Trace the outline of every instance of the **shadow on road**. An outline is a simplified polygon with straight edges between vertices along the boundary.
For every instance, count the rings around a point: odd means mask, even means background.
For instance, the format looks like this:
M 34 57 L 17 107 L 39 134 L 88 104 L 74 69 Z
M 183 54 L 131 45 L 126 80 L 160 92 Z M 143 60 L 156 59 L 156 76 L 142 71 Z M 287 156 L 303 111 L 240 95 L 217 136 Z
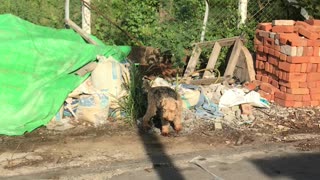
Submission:
M 281 156 L 273 158 L 261 159 L 256 159 L 252 161 L 261 171 L 273 179 L 273 178 L 286 177 L 296 180 L 313 180 L 320 179 L 320 173 L 319 169 L 320 159 L 320 153 L 315 153 L 311 154 L 298 154 L 287 156 Z
M 168 179 L 181 180 L 185 179 L 181 173 L 180 173 L 178 168 L 176 167 L 175 166 L 172 160 L 166 153 L 163 145 L 160 141 L 160 137 L 154 134 L 148 134 L 142 131 L 139 131 L 139 134 L 142 141 L 145 149 L 149 158 L 153 165 L 153 168 L 156 172 L 160 180 L 161 179 L 166 180 Z

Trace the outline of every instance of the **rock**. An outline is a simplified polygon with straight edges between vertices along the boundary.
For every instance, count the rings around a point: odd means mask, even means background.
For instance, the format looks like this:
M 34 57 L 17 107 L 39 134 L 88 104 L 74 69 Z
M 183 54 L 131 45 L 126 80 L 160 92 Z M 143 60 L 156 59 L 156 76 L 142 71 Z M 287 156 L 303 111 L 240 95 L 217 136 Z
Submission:
M 214 124 L 215 130 L 223 129 L 222 128 L 222 124 L 219 122 L 215 122 Z
M 255 121 L 255 116 L 254 115 L 250 115 L 248 116 L 249 120 L 253 121 L 254 119 Z
M 236 119 L 241 119 L 241 110 L 239 108 L 236 112 L 235 110 L 235 116 L 238 118 Z
M 241 119 L 244 121 L 248 121 L 249 119 L 248 115 L 242 114 L 241 115 Z
M 25 158 L 28 160 L 36 161 L 40 161 L 44 159 L 43 158 L 42 156 L 29 154 L 29 156 L 28 154 Z
M 231 106 L 231 111 L 236 111 L 240 109 L 240 107 L 238 106 L 233 106 L 232 108 Z
M 231 122 L 235 120 L 237 118 L 233 115 L 225 115 L 224 118 L 225 121 L 227 121 Z

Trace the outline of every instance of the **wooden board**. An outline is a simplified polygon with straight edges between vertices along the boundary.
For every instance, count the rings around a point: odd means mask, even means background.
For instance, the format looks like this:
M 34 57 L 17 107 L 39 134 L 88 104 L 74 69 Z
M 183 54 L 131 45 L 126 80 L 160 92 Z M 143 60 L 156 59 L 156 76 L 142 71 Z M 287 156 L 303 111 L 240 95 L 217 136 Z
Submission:
M 229 59 L 227 67 L 224 74 L 224 77 L 229 76 L 233 76 L 233 73 L 237 64 L 240 54 L 243 44 L 241 40 L 242 39 L 237 39 L 233 47 L 231 55 Z
M 196 45 L 200 47 L 205 47 L 209 48 L 213 47 L 216 42 L 220 42 L 218 43 L 222 46 L 232 46 L 236 40 L 240 38 L 239 36 L 237 36 L 230 38 L 226 38 L 214 41 L 208 41 L 196 43 L 191 44 L 194 45 Z
M 214 69 L 215 67 L 215 65 L 216 63 L 221 50 L 221 46 L 219 42 L 216 42 L 211 53 L 209 60 L 207 64 L 206 69 Z M 204 78 L 205 78 L 209 77 L 211 73 L 207 71 L 205 71 L 203 77 Z
M 202 49 L 198 46 L 196 45 L 193 50 L 190 60 L 189 60 L 188 64 L 184 73 L 184 77 L 186 77 L 192 74 L 195 70 L 195 68 L 197 64 L 199 58 L 202 51 Z
M 243 53 L 244 57 L 245 55 L 245 60 L 248 72 L 247 72 L 249 77 L 249 81 L 251 81 L 255 80 L 255 76 L 256 74 L 255 72 L 253 59 L 251 54 L 248 49 L 244 46 L 242 46 L 241 53 Z
M 89 43 L 95 45 L 97 45 L 97 43 L 85 32 L 75 23 L 71 20 L 70 19 L 66 19 L 65 22 L 68 25 L 83 37 L 83 39 L 84 39 Z
M 185 83 L 195 85 L 209 85 L 215 83 L 219 83 L 223 82 L 225 78 L 221 77 L 219 77 L 215 78 L 202 79 L 194 80 L 188 80 L 187 82 L 183 82 Z

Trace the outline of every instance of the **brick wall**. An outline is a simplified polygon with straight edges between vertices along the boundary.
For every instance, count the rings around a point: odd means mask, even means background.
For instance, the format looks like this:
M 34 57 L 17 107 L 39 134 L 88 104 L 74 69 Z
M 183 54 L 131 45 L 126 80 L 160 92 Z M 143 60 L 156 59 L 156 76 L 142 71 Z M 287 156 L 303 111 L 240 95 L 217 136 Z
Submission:
M 320 20 L 295 21 L 291 20 L 275 20 L 271 23 L 260 23 L 257 28 L 254 41 L 256 52 L 256 58 L 255 65 L 257 73 L 256 79 L 263 82 L 264 86 L 261 86 L 260 94 L 263 96 L 267 96 L 267 99 L 283 106 L 290 107 L 316 106 L 320 105 L 320 53 L 319 49 L 320 45 Z

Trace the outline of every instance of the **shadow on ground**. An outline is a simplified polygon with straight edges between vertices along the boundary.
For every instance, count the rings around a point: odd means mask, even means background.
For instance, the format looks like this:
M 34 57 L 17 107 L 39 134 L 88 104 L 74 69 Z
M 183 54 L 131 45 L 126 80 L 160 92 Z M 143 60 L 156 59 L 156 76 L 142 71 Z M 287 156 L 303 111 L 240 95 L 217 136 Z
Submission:
M 295 180 L 313 180 L 320 179 L 320 173 L 319 169 L 320 159 L 320 153 L 309 153 L 307 154 L 297 154 L 288 156 L 288 155 L 276 157 L 275 158 L 259 159 L 252 160 L 253 163 L 264 173 L 272 179 L 286 177 Z
M 160 137 L 154 134 L 149 134 L 142 132 L 144 131 L 139 131 L 139 134 L 142 142 L 143 142 L 146 153 L 153 165 L 153 169 L 157 174 L 159 179 L 166 180 L 168 179 L 181 180 L 185 179 L 181 173 L 180 174 L 179 170 L 174 164 L 171 158 L 166 154 L 165 149 L 163 145 L 160 141 Z

